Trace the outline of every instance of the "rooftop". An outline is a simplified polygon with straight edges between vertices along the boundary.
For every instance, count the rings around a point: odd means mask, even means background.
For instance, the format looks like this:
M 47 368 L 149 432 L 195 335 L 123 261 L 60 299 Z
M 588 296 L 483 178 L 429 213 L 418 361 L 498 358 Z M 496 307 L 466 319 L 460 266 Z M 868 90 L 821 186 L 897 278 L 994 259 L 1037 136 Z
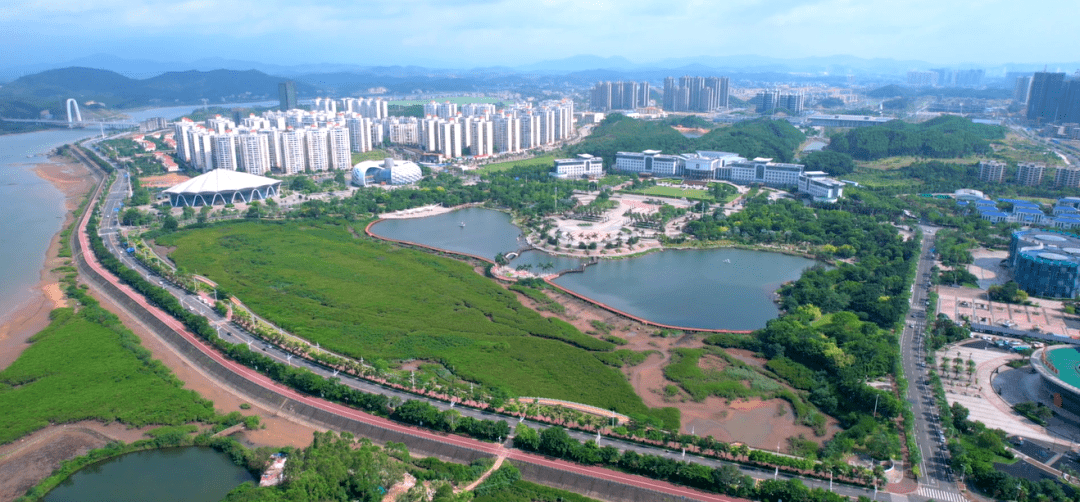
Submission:
M 281 183 L 280 180 L 224 169 L 216 169 L 164 190 L 165 193 L 205 193 L 235 191 L 266 186 Z

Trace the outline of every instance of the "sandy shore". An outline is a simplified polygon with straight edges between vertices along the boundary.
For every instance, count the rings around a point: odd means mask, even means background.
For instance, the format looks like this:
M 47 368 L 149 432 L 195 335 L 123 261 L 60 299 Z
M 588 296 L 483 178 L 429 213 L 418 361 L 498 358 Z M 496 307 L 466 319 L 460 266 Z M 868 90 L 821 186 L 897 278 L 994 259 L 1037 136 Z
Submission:
M 144 429 L 130 429 L 118 423 L 104 424 L 94 421 L 84 421 L 72 424 L 52 425 L 5 445 L 0 445 L 0 481 L 0 502 L 12 500 L 47 476 L 65 460 L 84 454 L 91 449 L 103 446 L 109 441 L 118 439 L 128 442 L 143 438 Z M 250 446 L 287 446 L 302 447 L 309 444 L 315 428 L 272 409 L 265 409 L 255 402 L 250 410 L 240 409 L 248 401 L 221 383 L 214 380 L 174 352 L 144 326 L 100 295 L 94 294 L 104 307 L 118 315 L 122 323 L 136 334 L 147 349 L 173 371 L 186 387 L 213 401 L 217 410 L 223 413 L 234 411 L 259 415 L 266 429 L 243 432 L 239 439 Z M 48 326 L 50 310 L 66 305 L 59 283 L 60 275 L 51 270 L 70 263 L 70 258 L 57 258 L 60 243 L 58 233 L 51 241 L 38 286 L 25 305 L 0 324 L 0 369 L 7 368 L 29 345 L 26 340 Z M 37 175 L 52 184 L 65 195 L 66 209 L 65 228 L 74 220 L 71 213 L 101 178 L 81 164 L 62 157 L 51 157 L 49 163 L 40 164 L 34 169 Z
M 19 309 L 9 316 L 0 320 L 0 369 L 6 368 L 29 346 L 25 340 L 45 328 L 49 322 L 48 315 L 54 309 L 65 305 L 59 282 L 60 276 L 51 270 L 67 263 L 70 259 L 57 257 L 59 244 L 59 233 L 51 239 L 40 280 L 31 297 L 27 298 Z M 65 195 L 65 207 L 69 213 L 65 216 L 63 227 L 67 227 L 72 221 L 71 211 L 77 208 L 83 197 L 98 180 L 85 166 L 68 158 L 52 156 L 49 163 L 38 164 L 34 169 L 35 174 L 49 182 Z

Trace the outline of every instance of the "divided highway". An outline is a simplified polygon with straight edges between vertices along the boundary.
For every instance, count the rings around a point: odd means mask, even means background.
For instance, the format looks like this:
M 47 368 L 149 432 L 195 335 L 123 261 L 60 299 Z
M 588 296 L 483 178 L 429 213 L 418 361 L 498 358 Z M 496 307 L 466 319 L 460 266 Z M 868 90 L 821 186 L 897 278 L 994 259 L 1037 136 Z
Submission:
M 911 299 L 911 306 L 900 342 L 903 369 L 909 383 L 906 398 L 911 405 L 915 420 L 915 440 L 920 450 L 922 461 L 919 467 L 921 472 L 920 485 L 915 495 L 919 498 L 959 502 L 966 500 L 959 492 L 953 480 L 949 467 L 948 452 L 945 448 L 937 405 L 928 378 L 928 369 L 926 363 L 925 331 L 928 324 L 929 299 L 931 271 L 934 262 L 933 255 L 936 227 L 922 225 L 923 239 Z
M 423 429 L 407 426 L 293 391 L 248 368 L 226 359 L 187 331 L 179 322 L 157 309 L 98 265 L 92 256 L 78 256 L 137 303 L 147 313 L 160 319 L 202 351 L 236 374 L 275 392 L 338 415 L 410 435 L 454 444 L 493 455 L 503 454 L 511 458 L 663 493 L 671 496 L 708 501 L 733 499 L 639 476 L 629 475 L 599 467 L 588 467 L 527 453 L 501 445 L 481 442 L 458 436 L 437 434 Z M 157 283 L 179 299 L 186 308 L 207 318 L 225 340 L 234 343 L 246 343 L 268 356 L 281 362 L 306 368 L 323 377 L 336 377 L 349 386 L 365 392 L 382 394 L 403 399 L 424 399 L 442 410 L 451 408 L 449 403 L 422 397 L 344 375 L 310 361 L 294 357 L 272 345 L 255 338 L 219 315 L 199 297 L 156 276 L 127 254 L 121 247 L 118 221 L 124 199 L 129 195 L 130 186 L 124 171 L 118 170 L 118 178 L 105 196 L 99 233 L 108 250 L 130 268 L 137 271 L 151 282 Z M 715 467 L 727 463 L 716 460 L 607 438 L 601 438 L 598 443 L 644 454 L 662 455 Z M 456 407 L 461 414 L 479 419 L 504 420 L 513 428 L 522 420 L 470 408 Z M 793 476 L 734 464 L 745 473 L 759 479 L 788 479 Z M 874 497 L 872 490 L 836 483 L 832 488 L 835 492 L 852 497 L 863 496 Z M 569 434 L 579 441 L 596 440 L 596 435 L 568 429 Z M 829 481 L 799 478 L 808 486 L 829 489 Z M 78 233 L 83 249 L 88 251 L 84 218 Z M 526 424 L 538 430 L 550 426 L 526 420 Z M 889 500 L 893 495 L 881 492 L 877 500 Z

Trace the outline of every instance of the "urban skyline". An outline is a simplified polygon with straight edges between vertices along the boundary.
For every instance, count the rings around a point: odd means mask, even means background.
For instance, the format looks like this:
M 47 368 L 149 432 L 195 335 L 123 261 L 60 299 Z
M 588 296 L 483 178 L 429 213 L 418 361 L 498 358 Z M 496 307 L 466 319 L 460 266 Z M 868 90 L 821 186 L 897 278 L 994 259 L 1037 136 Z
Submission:
M 855 57 L 921 61 L 944 65 L 1067 64 L 1077 58 L 1071 48 L 1080 38 L 1064 14 L 1068 6 L 1062 2 L 1043 0 L 1021 4 L 999 0 L 960 3 L 923 0 L 859 3 L 848 0 L 790 0 L 765 4 L 749 1 L 671 4 L 652 0 L 627 3 L 545 1 L 538 4 L 495 0 L 417 1 L 405 2 L 373 1 L 360 8 L 326 0 L 313 5 L 237 2 L 147 2 L 136 4 L 108 1 L 41 3 L 19 0 L 0 9 L 0 42 L 8 48 L 0 58 L 0 67 L 63 62 L 100 53 L 131 59 L 186 61 L 210 58 L 250 60 L 255 55 L 272 54 L 274 64 L 419 65 L 445 67 L 517 66 L 587 54 L 623 58 L 635 64 L 660 61 L 750 54 L 782 59 L 850 55 Z M 642 36 L 633 26 L 648 26 L 649 36 Z M 363 39 L 345 35 L 365 32 Z M 507 21 L 528 18 L 528 23 Z M 676 43 L 655 44 L 665 39 Z

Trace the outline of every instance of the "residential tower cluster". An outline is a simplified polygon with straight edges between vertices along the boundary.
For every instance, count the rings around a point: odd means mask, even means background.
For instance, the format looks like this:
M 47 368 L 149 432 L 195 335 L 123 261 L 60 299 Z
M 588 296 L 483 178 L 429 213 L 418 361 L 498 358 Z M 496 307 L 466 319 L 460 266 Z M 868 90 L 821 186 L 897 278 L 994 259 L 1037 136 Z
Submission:
M 396 145 L 416 148 L 440 161 L 467 156 L 482 158 L 501 153 L 512 153 L 545 146 L 574 137 L 573 104 L 571 100 L 545 101 L 534 107 L 531 103 L 520 103 L 498 110 L 492 103 L 462 104 L 432 102 L 424 105 L 424 118 L 389 115 L 388 101 L 378 98 L 348 99 L 315 98 L 313 110 L 292 109 L 265 112 L 258 116 L 252 114 L 237 123 L 217 115 L 200 124 L 185 118 L 173 125 L 179 159 L 203 173 L 216 169 L 241 170 L 258 175 L 273 171 L 285 174 L 350 169 L 352 152 L 368 152 L 380 146 Z M 289 94 L 285 91 L 282 99 L 289 101 Z

